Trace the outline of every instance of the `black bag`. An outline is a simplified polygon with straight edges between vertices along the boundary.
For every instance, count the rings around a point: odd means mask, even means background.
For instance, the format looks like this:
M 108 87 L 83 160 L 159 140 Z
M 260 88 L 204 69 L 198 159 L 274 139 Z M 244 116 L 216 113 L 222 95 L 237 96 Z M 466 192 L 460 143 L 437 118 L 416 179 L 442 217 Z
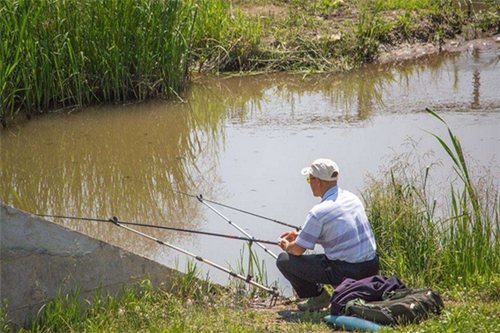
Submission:
M 444 307 L 443 301 L 437 292 L 428 288 L 420 289 L 403 289 L 389 292 L 385 294 L 382 301 L 366 302 L 361 299 L 355 299 L 348 302 L 345 309 L 345 315 L 354 316 L 375 322 L 384 325 L 403 325 L 413 323 L 418 323 L 422 320 L 428 318 L 431 313 L 439 314 Z

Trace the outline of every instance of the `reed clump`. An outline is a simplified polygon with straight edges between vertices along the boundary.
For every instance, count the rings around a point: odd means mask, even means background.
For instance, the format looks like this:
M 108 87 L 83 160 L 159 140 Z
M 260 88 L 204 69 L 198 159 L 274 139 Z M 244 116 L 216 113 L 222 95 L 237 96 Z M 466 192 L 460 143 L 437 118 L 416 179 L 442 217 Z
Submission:
M 188 68 L 202 67 L 206 70 L 228 71 L 245 69 L 248 58 L 259 43 L 259 20 L 251 20 L 239 10 L 230 10 L 231 2 L 226 0 L 203 1 L 187 0 L 65 0 L 0 0 L 0 35 L 3 39 L 0 45 L 0 120 L 5 127 L 7 117 L 22 112 L 28 116 L 52 109 L 83 107 L 90 104 L 111 102 L 116 103 L 133 100 L 140 101 L 160 96 L 167 97 L 177 96 L 188 86 Z
M 196 7 L 193 2 L 170 0 L 157 1 L 149 0 L 138 1 L 132 0 L 65 0 L 0 0 L 0 34 L 2 38 L 0 45 L 0 104 L 3 124 L 7 115 L 12 115 L 21 110 L 29 115 L 53 108 L 78 107 L 94 103 L 142 100 L 160 95 L 175 95 L 185 86 L 190 47 L 190 38 L 196 13 Z
M 193 70 L 216 73 L 221 72 L 250 71 L 254 68 L 251 59 L 258 57 L 261 40 L 262 28 L 259 17 L 252 18 L 238 7 L 233 7 L 231 1 L 223 0 L 214 0 L 212 1 L 193 1 L 197 7 L 197 14 L 192 39 L 192 47 L 190 57 L 191 66 Z
M 410 153 L 399 156 L 388 170 L 383 171 L 380 176 L 373 176 L 368 184 L 364 197 L 370 213 L 370 219 L 377 237 L 383 272 L 397 275 L 410 284 L 423 286 L 428 285 L 446 288 L 475 288 L 483 291 L 497 301 L 500 296 L 500 217 L 500 203 L 497 180 L 489 173 L 476 175 L 470 167 L 458 138 L 448 126 L 449 144 L 443 138 L 431 133 L 438 141 L 451 159 L 455 177 L 450 183 L 447 196 L 433 197 L 435 185 L 432 179 L 432 171 L 436 164 L 422 165 L 422 158 L 412 158 Z M 442 118 L 429 109 L 429 113 L 447 125 Z

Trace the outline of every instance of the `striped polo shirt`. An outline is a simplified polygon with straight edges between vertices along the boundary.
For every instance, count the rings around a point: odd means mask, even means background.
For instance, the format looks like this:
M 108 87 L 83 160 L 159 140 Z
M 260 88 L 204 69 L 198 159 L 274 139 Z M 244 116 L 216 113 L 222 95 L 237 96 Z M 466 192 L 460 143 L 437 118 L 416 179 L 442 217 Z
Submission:
M 306 219 L 304 226 L 296 240 L 296 244 L 307 249 L 314 249 L 315 244 L 318 243 L 323 246 L 326 256 L 331 260 L 340 260 L 352 263 L 364 262 L 375 258 L 376 245 L 373 233 L 367 217 L 362 203 L 358 197 L 352 193 L 335 186 L 327 191 L 324 195 L 320 203 L 314 206 L 309 213 Z

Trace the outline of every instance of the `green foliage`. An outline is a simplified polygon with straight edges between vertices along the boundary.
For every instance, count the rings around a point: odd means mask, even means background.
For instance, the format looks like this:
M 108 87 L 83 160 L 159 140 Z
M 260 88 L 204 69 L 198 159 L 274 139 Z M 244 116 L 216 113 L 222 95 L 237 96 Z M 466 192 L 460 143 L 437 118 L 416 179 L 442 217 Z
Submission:
M 210 295 L 216 291 L 217 287 L 210 282 L 208 278 L 205 281 L 201 280 L 201 271 L 196 263 L 192 260 L 188 260 L 186 265 L 187 265 L 185 273 L 180 273 L 175 275 L 173 279 L 173 286 L 172 290 L 175 291 L 176 295 L 184 299 L 196 300 L 197 301 L 202 301 L 206 295 Z
M 7 302 L 1 302 L 0 305 L 0 332 L 6 333 L 10 333 L 11 332 L 10 323 L 7 312 Z
M 400 326 L 390 332 L 402 332 L 406 333 L 415 332 L 425 332 L 429 333 L 440 332 L 497 332 L 500 328 L 500 321 L 498 318 L 498 312 L 500 308 L 500 303 L 465 303 L 462 302 L 448 306 L 447 305 L 439 317 L 435 317 L 418 325 Z
M 398 157 L 382 177 L 372 178 L 364 197 L 370 212 L 370 216 L 378 241 L 384 272 L 397 275 L 410 284 L 417 285 L 432 285 L 444 287 L 457 286 L 467 287 L 484 286 L 486 281 L 494 281 L 500 270 L 500 239 L 498 234 L 500 229 L 500 206 L 498 189 L 494 180 L 488 177 L 488 173 L 481 177 L 473 177 L 458 137 L 454 136 L 451 130 L 447 128 L 451 144 L 447 144 L 444 139 L 432 134 L 451 158 L 458 183 L 452 182 L 449 189 L 449 200 L 437 204 L 437 200 L 432 198 L 431 186 L 432 182 L 431 171 L 437 165 L 433 164 L 422 167 L 422 161 L 418 156 L 416 161 L 411 153 Z M 427 111 L 447 126 L 443 119 L 430 110 Z
M 382 0 L 373 2 L 369 0 L 365 1 L 359 1 L 359 12 L 360 12 L 355 33 L 356 42 L 356 54 L 360 62 L 367 62 L 372 61 L 378 52 L 379 43 L 391 29 L 393 25 L 393 23 L 386 22 L 381 16 L 384 1 Z
M 3 40 L 0 45 L 0 90 L 2 113 L 12 115 L 23 109 L 29 115 L 49 108 L 81 106 L 97 102 L 118 102 L 133 99 L 142 100 L 159 94 L 170 95 L 177 93 L 183 88 L 187 71 L 190 36 L 194 13 L 193 7 L 186 6 L 183 1 L 167 0 L 158 1 L 148 0 L 139 1 L 129 0 L 69 0 L 65 1 L 51 0 L 32 1 L 28 0 L 1 0 L 0 13 L 0 34 Z
M 261 29 L 259 17 L 250 20 L 249 16 L 239 9 L 231 7 L 230 1 L 224 0 L 216 0 L 212 1 L 192 1 L 197 8 L 197 14 L 194 29 L 193 42 L 191 56 L 192 66 L 209 71 L 232 71 L 249 69 L 248 59 L 254 56 L 260 41 Z
M 449 220 L 443 224 L 448 232 L 443 234 L 444 266 L 451 269 L 449 279 L 461 280 L 463 285 L 468 286 L 474 285 L 478 276 L 488 277 L 500 271 L 500 239 L 497 235 L 500 231 L 499 225 L 500 207 L 498 188 L 494 187 L 494 183 L 484 189 L 483 194 L 472 178 L 468 163 L 458 137 L 454 135 L 444 120 L 428 108 L 427 111 L 446 125 L 451 143 L 451 147 L 442 139 L 436 135 L 431 134 L 436 138 L 453 162 L 453 169 L 462 183 L 462 189 L 451 186 L 451 196 Z M 469 255 L 474 252 L 474 256 Z
M 169 327 L 167 332 L 182 332 L 186 325 L 187 318 L 181 317 L 188 312 L 190 299 L 176 296 L 161 290 L 154 290 L 149 281 L 144 281 L 135 287 L 125 288 L 119 296 L 105 295 L 96 294 L 92 300 L 84 302 L 79 300 L 78 293 L 65 296 L 59 296 L 47 303 L 38 319 L 33 321 L 28 329 L 23 329 L 19 332 L 129 332 L 146 331 L 150 332 L 163 331 L 162 327 Z M 193 310 L 199 307 L 194 305 Z
M 314 0 L 310 1 L 296 0 L 290 0 L 289 5 L 293 8 L 300 8 L 308 13 L 315 15 L 330 15 L 334 10 L 339 8 L 344 5 L 344 0 Z
M 34 332 L 42 332 L 46 331 L 51 332 L 64 332 L 74 330 L 77 324 L 76 330 L 78 330 L 80 316 L 83 312 L 82 304 L 78 300 L 79 291 L 74 291 L 76 292 L 63 295 L 59 294 L 51 301 L 47 303 L 40 309 L 37 321 L 32 323 L 30 329 Z M 41 331 L 39 327 L 45 327 Z
M 495 3 L 497 4 L 492 4 L 490 8 L 486 10 L 479 15 L 479 13 L 471 13 L 472 17 L 470 18 L 472 22 L 471 24 L 473 27 L 482 31 L 496 30 L 497 33 L 500 33 L 500 3 Z
M 405 9 L 409 10 L 428 9 L 435 9 L 439 6 L 448 0 L 387 0 L 382 2 L 382 7 L 384 10 Z
M 260 263 L 257 252 L 252 249 L 253 244 L 245 244 L 240 252 L 240 256 L 235 269 L 229 264 L 229 269 L 242 276 L 251 277 L 251 280 L 266 287 L 268 286 L 266 263 L 263 259 Z M 240 279 L 232 279 L 229 284 L 233 288 L 237 290 L 246 290 L 250 287 L 249 292 L 252 297 L 258 295 L 263 297 L 267 297 L 267 292 L 257 287 L 248 285 Z M 244 252 L 247 247 L 248 249 L 248 255 Z M 247 262 L 247 267 L 245 267 L 245 262 Z M 248 256 L 248 260 L 244 259 Z

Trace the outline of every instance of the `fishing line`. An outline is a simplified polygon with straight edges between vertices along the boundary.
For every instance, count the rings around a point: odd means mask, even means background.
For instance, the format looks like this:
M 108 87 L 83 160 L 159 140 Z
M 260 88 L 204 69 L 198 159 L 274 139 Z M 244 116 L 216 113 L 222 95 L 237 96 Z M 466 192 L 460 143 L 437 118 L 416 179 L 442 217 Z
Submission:
M 153 228 L 175 231 L 191 233 L 211 236 L 228 238 L 233 239 L 246 241 L 251 242 L 256 242 L 275 245 L 279 245 L 277 241 L 272 241 L 266 240 L 256 239 L 252 237 L 245 237 L 233 235 L 228 235 L 209 232 L 178 228 L 173 227 L 161 226 L 139 223 L 120 221 L 121 224 L 137 226 Z M 36 216 L 53 218 L 57 218 L 79 220 L 104 222 L 108 223 L 113 221 L 108 220 L 92 218 L 78 217 L 65 216 L 55 215 L 47 215 L 35 214 Z
M 267 217 L 251 212 L 241 209 L 220 203 L 207 199 L 203 198 L 201 194 L 199 196 L 200 197 L 207 202 L 221 206 L 230 209 L 243 213 L 256 217 L 270 221 L 275 223 L 293 228 L 297 230 L 298 231 L 300 231 L 302 227 L 299 227 Z M 198 199 L 198 196 L 187 193 L 175 190 L 172 189 L 173 192 Z
M 166 242 L 160 240 L 151 236 L 129 227 L 123 225 L 123 222 L 118 221 L 116 217 L 113 218 L 106 221 L 111 222 L 117 226 L 125 229 L 156 242 L 159 244 L 166 246 L 177 251 L 194 258 L 199 261 L 207 264 L 218 269 L 251 285 L 261 289 L 267 292 L 273 296 L 271 303 L 272 305 L 273 299 L 275 303 L 275 301 L 279 294 L 276 287 L 269 288 L 252 280 L 250 276 L 245 277 L 230 270 L 217 264 L 180 248 Z
M 237 225 L 214 208 L 205 202 L 201 195 L 196 197 L 199 201 L 220 216 L 225 220 L 232 226 L 234 227 L 241 232 L 241 233 L 250 238 L 254 238 L 252 236 L 243 229 Z M 272 252 L 263 245 L 260 243 L 256 241 L 255 243 L 260 247 L 267 253 L 273 257 L 275 259 L 277 259 L 277 255 Z

